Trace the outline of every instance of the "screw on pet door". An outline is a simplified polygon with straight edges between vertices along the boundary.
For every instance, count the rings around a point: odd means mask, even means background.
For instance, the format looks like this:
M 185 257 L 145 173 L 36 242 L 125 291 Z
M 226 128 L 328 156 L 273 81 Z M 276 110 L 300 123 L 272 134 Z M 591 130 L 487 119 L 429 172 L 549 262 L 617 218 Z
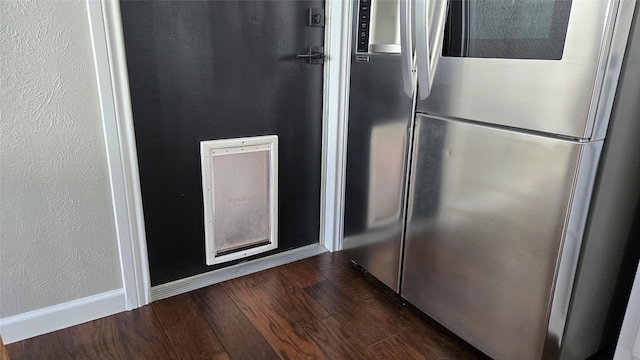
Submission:
M 205 240 L 206 262 L 209 266 L 257 254 L 277 248 L 277 163 L 278 137 L 274 135 L 254 137 L 205 141 L 201 142 L 201 159 L 205 224 Z

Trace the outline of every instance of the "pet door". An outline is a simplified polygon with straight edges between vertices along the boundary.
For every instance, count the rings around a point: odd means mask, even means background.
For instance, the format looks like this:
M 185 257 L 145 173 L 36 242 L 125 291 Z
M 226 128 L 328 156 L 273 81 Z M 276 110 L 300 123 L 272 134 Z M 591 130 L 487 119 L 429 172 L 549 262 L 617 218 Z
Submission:
M 277 154 L 278 136 L 273 135 L 247 138 L 201 141 L 201 155 L 205 225 L 205 238 L 206 264 L 212 265 L 257 254 L 277 248 Z

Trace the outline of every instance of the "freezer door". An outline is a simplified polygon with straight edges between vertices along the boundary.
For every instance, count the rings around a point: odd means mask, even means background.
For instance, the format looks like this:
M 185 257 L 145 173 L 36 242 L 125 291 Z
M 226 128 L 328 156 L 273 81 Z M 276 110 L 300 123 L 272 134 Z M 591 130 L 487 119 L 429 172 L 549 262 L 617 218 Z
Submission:
M 540 359 L 542 355 L 560 251 L 563 241 L 578 166 L 585 144 L 422 116 L 416 118 L 416 130 L 410 182 L 407 226 L 401 289 L 401 295 L 437 321 L 491 357 L 501 359 Z
M 577 138 L 591 138 L 594 126 L 596 105 L 607 61 L 618 1 L 611 0 L 529 0 L 517 1 L 475 0 L 451 0 L 443 29 L 431 29 L 432 32 L 443 32 L 431 63 L 431 69 L 418 68 L 418 73 L 433 72 L 431 91 L 427 99 L 418 103 L 418 111 L 433 115 L 467 119 Z M 422 98 L 427 86 L 421 82 L 418 87 Z M 417 54 L 424 44 L 417 42 Z

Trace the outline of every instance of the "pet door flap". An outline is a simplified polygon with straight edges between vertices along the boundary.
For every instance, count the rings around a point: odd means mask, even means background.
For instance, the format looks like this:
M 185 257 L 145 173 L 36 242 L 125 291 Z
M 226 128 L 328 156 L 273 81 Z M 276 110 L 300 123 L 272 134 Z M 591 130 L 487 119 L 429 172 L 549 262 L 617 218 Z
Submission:
M 246 138 L 205 141 L 201 142 L 201 157 L 203 181 L 203 194 L 205 214 L 205 238 L 206 260 L 208 265 L 216 264 L 257 254 L 277 248 L 277 153 L 278 137 L 272 135 Z

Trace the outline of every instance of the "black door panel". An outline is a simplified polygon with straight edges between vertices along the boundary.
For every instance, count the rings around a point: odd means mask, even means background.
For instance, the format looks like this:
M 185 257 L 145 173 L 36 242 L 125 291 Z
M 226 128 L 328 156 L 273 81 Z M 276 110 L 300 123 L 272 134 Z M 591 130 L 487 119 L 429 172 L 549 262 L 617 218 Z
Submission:
M 199 141 L 206 140 L 273 134 L 279 135 L 279 248 L 272 253 L 316 243 L 319 237 L 323 67 L 296 59 L 296 54 L 313 45 L 323 46 L 324 28 L 307 26 L 309 8 L 324 8 L 323 1 L 121 1 L 121 7 L 139 164 L 152 286 L 213 270 L 230 264 L 205 266 L 204 229 Z

